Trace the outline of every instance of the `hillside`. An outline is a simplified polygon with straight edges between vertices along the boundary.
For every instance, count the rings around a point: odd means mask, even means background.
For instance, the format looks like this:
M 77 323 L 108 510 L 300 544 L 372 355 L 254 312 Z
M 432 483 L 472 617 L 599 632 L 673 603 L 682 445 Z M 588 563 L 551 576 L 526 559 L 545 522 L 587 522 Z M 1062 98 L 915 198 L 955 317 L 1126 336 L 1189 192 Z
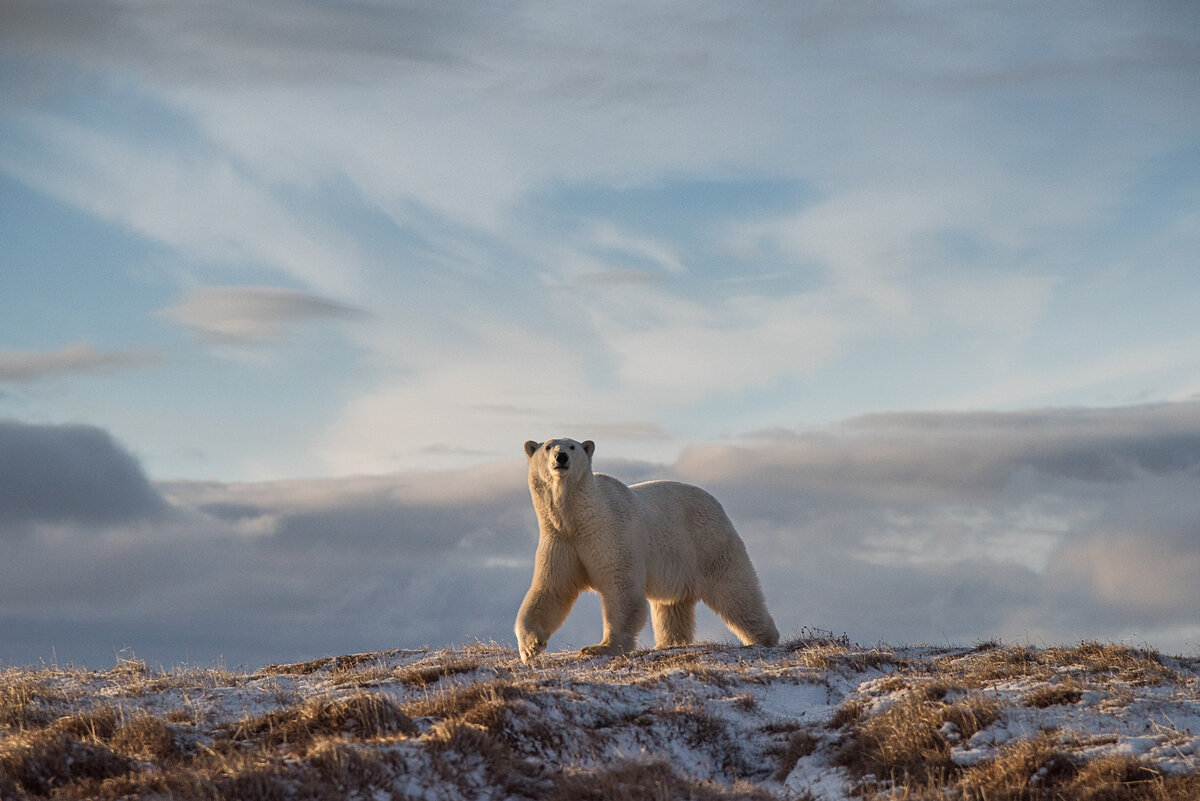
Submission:
M 613 659 L 580 659 L 575 653 L 547 653 L 536 667 L 523 666 L 512 649 L 482 644 L 447 650 L 398 650 L 338 657 L 241 673 L 212 668 L 155 670 L 132 658 L 106 672 L 67 668 L 8 669 L 0 673 L 0 798 L 105 798 L 616 799 L 743 798 L 1200 799 L 1200 662 L 1107 643 L 1044 649 L 989 643 L 964 648 L 859 646 L 828 636 L 805 636 L 778 648 L 744 648 L 710 643 Z

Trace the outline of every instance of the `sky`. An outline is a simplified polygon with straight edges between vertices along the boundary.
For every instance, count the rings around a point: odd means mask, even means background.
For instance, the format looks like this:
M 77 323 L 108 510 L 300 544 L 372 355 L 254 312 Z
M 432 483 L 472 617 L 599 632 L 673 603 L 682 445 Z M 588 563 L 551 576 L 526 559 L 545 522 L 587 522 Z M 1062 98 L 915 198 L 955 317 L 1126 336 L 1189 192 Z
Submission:
M 521 443 L 562 435 L 597 441 L 596 468 L 628 481 L 679 477 L 715 491 L 746 539 L 782 632 L 820 626 L 865 642 L 1126 639 L 1184 653 L 1200 647 L 1200 248 L 1200 13 L 1192 2 L 601 3 L 195 2 L 0 0 L 0 542 L 0 664 L 46 660 L 111 662 L 123 647 L 160 661 L 259 663 L 357 650 L 511 638 L 512 617 L 527 585 L 536 535 Z M 598 605 L 586 598 L 557 639 L 564 648 L 598 638 Z

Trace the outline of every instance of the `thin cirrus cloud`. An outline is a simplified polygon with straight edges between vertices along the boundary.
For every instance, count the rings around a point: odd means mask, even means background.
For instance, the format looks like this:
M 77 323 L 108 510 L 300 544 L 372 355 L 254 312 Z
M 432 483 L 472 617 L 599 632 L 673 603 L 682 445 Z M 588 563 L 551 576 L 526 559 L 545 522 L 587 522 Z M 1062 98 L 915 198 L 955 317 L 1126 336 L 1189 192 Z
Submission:
M 727 430 L 830 419 L 878 408 L 967 407 L 984 387 L 987 406 L 1096 401 L 1095 380 L 1045 382 L 1113 346 L 1107 303 L 1155 310 L 1150 323 L 1125 334 L 1153 351 L 1192 311 L 1159 302 L 1191 262 L 1195 238 L 1156 229 L 1187 230 L 1186 200 L 1158 186 L 1194 137 L 1195 105 L 1179 101 L 1192 79 L 1194 31 L 1180 8 L 1159 3 L 1140 14 L 1084 3 L 962 7 L 950 13 L 907 2 L 865 14 L 823 2 L 752 11 L 713 3 L 657 6 L 616 15 L 529 2 L 483 11 L 449 6 L 310 3 L 301 16 L 287 3 L 143 6 L 114 0 L 83 21 L 61 3 L 9 3 L 0 35 L 16 64 L 0 79 L 38 90 L 0 93 L 10 123 L 0 144 L 0 167 L 19 182 L 155 245 L 198 291 L 165 312 L 212 344 L 272 341 L 305 321 L 346 319 L 344 305 L 382 311 L 358 340 L 373 374 L 313 386 L 321 416 L 297 416 L 288 438 L 337 457 L 326 469 L 375 470 L 424 464 L 429 448 L 467 436 L 472 455 L 488 428 L 501 428 L 490 455 L 517 432 L 499 419 L 470 420 L 463 398 L 536 407 L 544 422 L 647 420 L 671 433 L 658 458 Z M 529 364 L 552 365 L 577 385 L 534 404 L 516 373 Z M 310 299 L 230 298 L 221 283 L 285 283 Z M 1171 398 L 1194 362 L 1185 358 L 1127 383 L 1157 381 Z M 397 416 L 413 421 L 386 459 L 374 452 Z M 1136 290 L 1120 292 L 1120 269 L 1138 264 Z M 1139 390 L 1123 382 L 1110 390 L 1125 402 Z
M 147 367 L 161 361 L 156 354 L 147 350 L 103 351 L 88 343 L 74 343 L 52 351 L 24 350 L 0 351 L 0 383 L 29 383 L 52 377 L 88 374 L 102 374 L 117 371 Z
M 299 324 L 323 321 L 350 320 L 362 317 L 365 313 L 357 308 L 301 291 L 271 287 L 212 287 L 188 293 L 179 304 L 162 310 L 161 314 L 190 328 L 206 340 L 226 344 L 253 344 L 276 340 L 288 329 Z

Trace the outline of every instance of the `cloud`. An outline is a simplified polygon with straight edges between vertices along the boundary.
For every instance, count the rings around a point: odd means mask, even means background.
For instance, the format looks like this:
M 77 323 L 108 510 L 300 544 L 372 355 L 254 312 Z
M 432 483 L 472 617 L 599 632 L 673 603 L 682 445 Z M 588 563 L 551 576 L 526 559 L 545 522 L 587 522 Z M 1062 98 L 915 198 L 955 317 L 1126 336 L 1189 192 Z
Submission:
M 48 465 L 18 523 L 23 567 L 6 567 L 9 586 L 52 586 L 62 603 L 7 607 L 8 634 L 62 631 L 180 643 L 171 615 L 207 644 L 238 637 L 242 653 L 434 640 L 454 631 L 507 637 L 510 594 L 519 597 L 529 554 L 519 443 L 560 434 L 597 438 L 604 465 L 628 478 L 670 473 L 711 486 L 737 514 L 787 625 L 842 625 L 855 636 L 933 638 L 942 633 L 1125 631 L 1155 616 L 1178 622 L 1167 595 L 1138 609 L 1136 586 L 1161 568 L 1190 564 L 1186 522 L 1168 520 L 1193 476 L 1194 406 L 860 417 L 824 428 L 778 428 L 885 408 L 1004 408 L 1055 401 L 1116 382 L 1126 399 L 1162 377 L 1162 398 L 1195 391 L 1194 310 L 1178 287 L 1194 271 L 1195 223 L 1188 168 L 1194 160 L 1196 29 L 1185 3 L 1135 13 L 1081 2 L 941 9 L 900 2 L 866 15 L 838 3 L 781 4 L 765 12 L 706 2 L 629 9 L 618 15 L 530 2 L 489 6 L 309 2 L 159 4 L 17 0 L 2 4 L 0 171 L 149 248 L 130 260 L 144 311 L 161 306 L 159 263 L 191 291 L 161 313 L 211 343 L 250 345 L 284 339 L 311 324 L 360 320 L 344 332 L 372 369 L 330 380 L 316 357 L 260 398 L 278 413 L 269 438 L 308 456 L 271 470 L 291 476 L 321 458 L 331 474 L 387 473 L 376 480 L 151 487 L 171 498 L 167 525 L 113 488 L 114 517 L 57 500 Z M 0 381 L 136 366 L 136 354 L 77 347 L 0 355 Z M 514 478 L 494 485 L 463 464 L 499 458 Z M 268 448 L 213 442 L 244 462 L 283 459 Z M 216 371 L 197 378 L 218 395 L 245 376 Z M 1147 556 L 1125 579 L 1106 553 L 1136 554 Z M 231 407 L 229 431 L 246 431 L 253 414 Z M 729 432 L 771 426 L 770 435 L 723 439 Z M 396 469 L 440 471 L 428 483 Z
M 764 582 L 792 613 L 830 615 L 825 624 L 855 630 L 862 639 L 894 639 L 901 630 L 909 639 L 958 641 L 992 635 L 1057 642 L 1081 638 L 1157 638 L 1166 647 L 1183 650 L 1197 647 L 1194 620 L 1200 601 L 1180 572 L 1199 552 L 1200 403 L 1181 403 L 1110 409 L 1052 409 L 1002 413 L 914 413 L 865 416 L 812 432 L 765 431 L 740 444 L 690 448 L 674 467 L 677 476 L 710 488 L 724 501 L 755 553 L 765 552 Z
M 952 499 L 990 501 L 1002 498 L 1027 471 L 1061 482 L 1090 482 L 1103 486 L 1106 482 L 1131 481 L 1144 474 L 1196 471 L 1200 465 L 1200 404 L 1180 403 L 1109 409 L 1052 409 L 1011 412 L 931 412 L 864 415 L 824 429 L 803 432 L 767 431 L 751 437 L 748 445 L 693 447 L 680 459 L 678 470 L 698 480 L 755 488 L 763 475 L 777 476 L 771 483 L 790 482 L 812 489 L 817 496 L 846 500 L 945 502 Z
M 1190 652 L 1200 647 L 1195 622 L 1200 600 L 1191 577 L 1200 558 L 1200 402 L 1095 410 L 1055 409 L 996 414 L 928 413 L 862 417 L 819 430 L 765 432 L 732 445 L 697 445 L 674 465 L 623 462 L 620 442 L 600 440 L 596 468 L 628 481 L 673 477 L 702 484 L 723 502 L 747 543 L 782 631 L 818 626 L 844 631 L 859 642 L 969 642 L 994 637 L 1056 644 L 1085 638 L 1145 640 L 1164 650 Z M 0 454 L 0 486 L 11 488 L 3 510 L 24 496 L 23 536 L 10 540 L 0 571 L 0 661 L 58 659 L 105 663 L 120 646 L 166 663 L 216 658 L 252 664 L 387 647 L 436 646 L 479 638 L 511 643 L 511 623 L 530 576 L 537 532 L 521 456 L 478 468 L 269 483 L 169 482 L 149 488 L 102 431 L 9 425 Z M 556 640 L 556 648 L 584 645 L 600 634 L 595 599 L 583 599 Z M 113 498 L 97 511 L 63 463 L 108 475 Z M 12 484 L 50 444 L 56 482 L 40 467 L 36 483 Z M 703 636 L 729 636 L 711 614 L 700 616 Z
M 512 543 L 503 539 L 511 533 L 505 522 L 525 517 L 524 472 L 507 463 L 451 473 L 405 473 L 386 476 L 241 484 L 176 482 L 160 485 L 165 495 L 179 508 L 193 509 L 223 522 L 252 538 L 266 535 L 284 547 L 300 549 L 309 546 L 396 551 L 401 554 L 429 556 L 474 548 L 498 547 L 501 555 L 508 553 Z M 486 547 L 480 538 L 502 537 Z
M 78 488 L 69 481 L 44 482 L 41 506 L 57 504 L 60 509 L 24 514 L 23 536 L 7 543 L 0 569 L 0 663 L 24 662 L 55 657 L 64 662 L 110 663 L 116 651 L 128 645 L 145 658 L 170 664 L 184 659 L 254 664 L 375 648 L 377 643 L 436 643 L 505 635 L 523 591 L 521 575 L 531 561 L 537 534 L 520 461 L 453 473 L 246 484 L 175 482 L 156 485 L 154 508 L 124 507 L 120 515 L 75 510 Z M 0 449 L 0 486 L 7 487 L 24 450 Z M 37 443 L 43 448 L 49 438 L 43 431 Z
M 154 200 L 170 209 L 193 207 L 170 197 L 203 194 L 196 207 L 258 212 L 239 217 L 267 222 L 268 240 L 304 234 L 304 224 L 275 225 L 287 195 L 308 194 L 319 181 L 347 179 L 369 204 L 428 238 L 448 219 L 472 232 L 503 232 L 512 204 L 549 185 L 626 185 L 672 175 L 769 174 L 813 181 L 831 195 L 824 220 L 838 221 L 838 213 L 862 208 L 873 225 L 852 228 L 872 248 L 874 227 L 929 211 L 957 212 L 942 225 L 965 219 L 1016 248 L 1023 243 L 1012 218 L 1058 221 L 1073 208 L 1104 208 L 1109 194 L 1085 180 L 1092 170 L 1119 171 L 1129 151 L 1107 146 L 1127 134 L 1130 119 L 1158 119 L 1167 109 L 1105 116 L 1106 125 L 1083 126 L 1077 137 L 1032 136 L 1028 116 L 977 102 L 981 87 L 1087 100 L 1097 84 L 1111 85 L 1112 69 L 1092 69 L 1110 62 L 1115 38 L 1135 74 L 1188 75 L 1187 64 L 1158 56 L 1169 14 L 1121 21 L 1122 34 L 1114 37 L 1111 17 L 1100 13 L 1070 37 L 1054 36 L 1060 16 L 1043 11 L 1021 26 L 1007 26 L 987 12 L 967 9 L 948 15 L 900 6 L 887 16 L 844 14 L 828 8 L 781 7 L 764 16 L 708 5 L 650 10 L 623 16 L 555 14 L 534 3 L 488 11 L 312 3 L 301 20 L 287 4 L 138 8 L 111 2 L 101 24 L 78 24 L 56 4 L 21 3 L 10 34 L 13 47 L 50 50 L 66 63 L 136 74 L 150 96 L 200 129 L 202 150 L 213 149 L 227 172 L 185 171 L 186 157 L 161 178 L 182 171 L 190 181 L 167 181 Z M 1029 27 L 1045 34 L 1048 52 L 1033 81 L 1011 62 Z M 680 266 L 672 244 L 622 236 L 614 245 L 659 265 Z M 1116 89 L 1122 110 L 1158 102 L 1123 82 Z M 247 185 L 259 180 L 291 191 L 267 199 Z M 1031 171 L 1011 154 L 1046 148 Z M 256 237 L 236 232 L 248 251 Z M 984 179 L 960 181 L 966 170 Z
M 364 314 L 361 310 L 314 295 L 294 290 L 268 287 L 211 287 L 190 292 L 180 304 L 162 310 L 162 314 L 177 322 L 187 326 L 209 341 L 232 344 L 253 344 L 277 339 L 288 326 L 323 320 L 341 320 L 358 318 Z
M 101 374 L 115 371 L 145 367 L 158 362 L 158 357 L 147 351 L 132 350 L 120 351 L 102 351 L 87 343 L 74 343 L 53 351 L 0 351 L 0 383 L 27 383 L 58 375 Z
M 155 516 L 164 510 L 165 504 L 146 478 L 137 460 L 102 430 L 83 425 L 41 426 L 0 419 L 0 534 L 6 539 L 20 532 L 26 523 L 69 521 L 87 525 L 104 525 Z
M 299 18 L 290 4 L 268 0 L 249 8 L 221 0 L 208 0 L 196 6 L 135 7 L 121 0 L 97 0 L 84 15 L 61 0 L 14 0 L 5 4 L 4 41 L 8 47 L 26 48 L 32 38 L 59 59 L 110 64 L 114 61 L 134 64 L 149 73 L 167 74 L 180 81 L 252 81 L 343 80 L 354 77 L 343 70 L 347 61 L 379 61 L 380 67 L 406 63 L 456 63 L 460 55 L 452 44 L 466 33 L 486 29 L 496 16 L 481 8 L 468 15 L 453 15 L 438 7 L 413 4 L 392 7 L 357 3 L 311 2 Z M 136 53 L 126 51 L 130 43 L 141 44 Z
M 660 276 L 650 273 L 637 270 L 615 269 L 580 274 L 576 280 L 580 285 L 591 285 L 600 287 L 626 285 L 641 285 L 658 283 L 662 280 Z
M 1160 263 L 1191 264 L 1187 234 L 1148 237 L 1151 249 L 1116 257 L 1102 236 L 1151 217 L 1186 232 L 1185 202 L 1131 213 L 1128 197 L 1157 158 L 1173 165 L 1196 126 L 1192 106 L 1173 99 L 1192 80 L 1192 33 L 1179 10 L 1161 5 L 1134 20 L 1111 8 L 1016 6 L 1008 12 L 966 6 L 950 14 L 904 3 L 868 16 L 822 4 L 780 5 L 763 14 L 710 3 L 658 7 L 625 14 L 562 13 L 535 2 L 476 8 L 313 2 L 298 17 L 287 3 L 140 6 L 109 1 L 83 16 L 56 2 L 6 4 L 5 51 L 16 53 L 0 165 L 21 182 L 160 246 L 193 287 L 232 281 L 283 283 L 347 307 L 387 309 L 387 318 L 358 339 L 378 371 L 323 397 L 322 416 L 298 421 L 292 438 L 313 437 L 337 467 L 357 471 L 394 468 L 375 431 L 416 455 L 435 445 L 499 457 L 505 450 L 477 447 L 492 422 L 434 416 L 473 393 L 492 403 L 542 407 L 549 422 L 645 420 L 701 441 L 730 430 L 853 414 L 884 402 L 893 408 L 1044 403 L 1092 387 L 1110 363 L 1074 353 L 1037 364 L 1078 287 L 1121 258 L 1152 272 L 1140 287 L 1167 287 Z M 276 308 L 251 319 L 198 294 L 173 308 L 174 317 L 210 339 L 245 342 L 281 335 L 287 323 Z M 565 361 L 573 391 L 530 405 L 518 380 L 493 381 L 493 365 L 542 368 Z M 583 335 L 550 325 L 552 304 L 588 304 Z M 1094 314 L 1077 336 L 1094 355 L 1111 353 Z M 562 345 L 511 352 L 510 344 L 543 338 Z M 1195 357 L 1181 356 L 1159 368 L 1183 372 Z M 306 320 L 339 312 L 308 307 Z M 1060 368 L 1096 364 L 1086 375 Z
M 175 109 L 154 107 L 149 123 L 134 134 L 115 132 L 107 125 L 91 125 L 35 109 L 14 111 L 17 133 L 0 147 L 0 169 L 36 190 L 174 251 L 187 263 L 234 266 L 246 271 L 288 276 L 324 292 L 344 293 L 360 288 L 362 264 L 356 241 L 347 233 L 301 206 L 295 195 L 277 192 L 262 175 L 249 174 L 193 127 L 179 126 Z M 162 127 L 179 128 L 178 134 L 162 138 L 153 135 Z
M 616 421 L 604 423 L 581 423 L 576 426 L 581 432 L 588 432 L 587 438 L 607 439 L 611 441 L 631 441 L 664 440 L 669 439 L 668 433 L 659 425 L 652 423 L 640 421 Z

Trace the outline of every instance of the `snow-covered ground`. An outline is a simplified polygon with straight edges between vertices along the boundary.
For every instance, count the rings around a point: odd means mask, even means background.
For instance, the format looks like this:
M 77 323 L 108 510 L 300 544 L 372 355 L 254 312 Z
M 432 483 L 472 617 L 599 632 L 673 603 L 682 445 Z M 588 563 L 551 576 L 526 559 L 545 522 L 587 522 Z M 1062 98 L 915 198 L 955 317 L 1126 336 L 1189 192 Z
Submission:
M 107 672 L 55 669 L 5 672 L 6 687 L 25 681 L 25 718 L 4 724 L 0 759 L 41 742 L 29 732 L 59 730 L 67 718 L 113 708 L 119 721 L 151 718 L 162 721 L 170 741 L 162 756 L 130 753 L 125 788 L 136 798 L 170 786 L 170 770 L 221 771 L 224 782 L 240 770 L 255 770 L 299 795 L 320 785 L 340 797 L 426 799 L 493 798 L 656 797 L 634 791 L 654 783 L 666 797 L 846 799 L 892 786 L 901 776 L 881 777 L 863 741 L 870 722 L 904 713 L 930 754 L 947 756 L 960 776 L 1001 758 L 1019 742 L 1052 738 L 1055 750 L 1076 765 L 1115 756 L 1135 757 L 1164 775 L 1200 774 L 1200 673 L 1197 662 L 1108 645 L 1041 650 L 991 644 L 968 648 L 863 648 L 830 638 L 810 638 L 772 649 L 706 644 L 612 658 L 581 658 L 577 653 L 549 652 L 534 667 L 521 664 L 512 649 L 483 644 L 441 651 L 398 650 L 275 666 L 248 675 L 214 670 L 154 671 L 133 661 Z M 368 725 L 351 714 L 319 716 L 314 705 L 367 698 L 397 715 Z M 122 755 L 119 736 L 104 737 L 92 736 Z M 74 778 L 64 775 L 54 787 L 69 787 Z M 236 765 L 230 754 L 255 754 Z M 221 754 L 221 768 L 207 756 Z

